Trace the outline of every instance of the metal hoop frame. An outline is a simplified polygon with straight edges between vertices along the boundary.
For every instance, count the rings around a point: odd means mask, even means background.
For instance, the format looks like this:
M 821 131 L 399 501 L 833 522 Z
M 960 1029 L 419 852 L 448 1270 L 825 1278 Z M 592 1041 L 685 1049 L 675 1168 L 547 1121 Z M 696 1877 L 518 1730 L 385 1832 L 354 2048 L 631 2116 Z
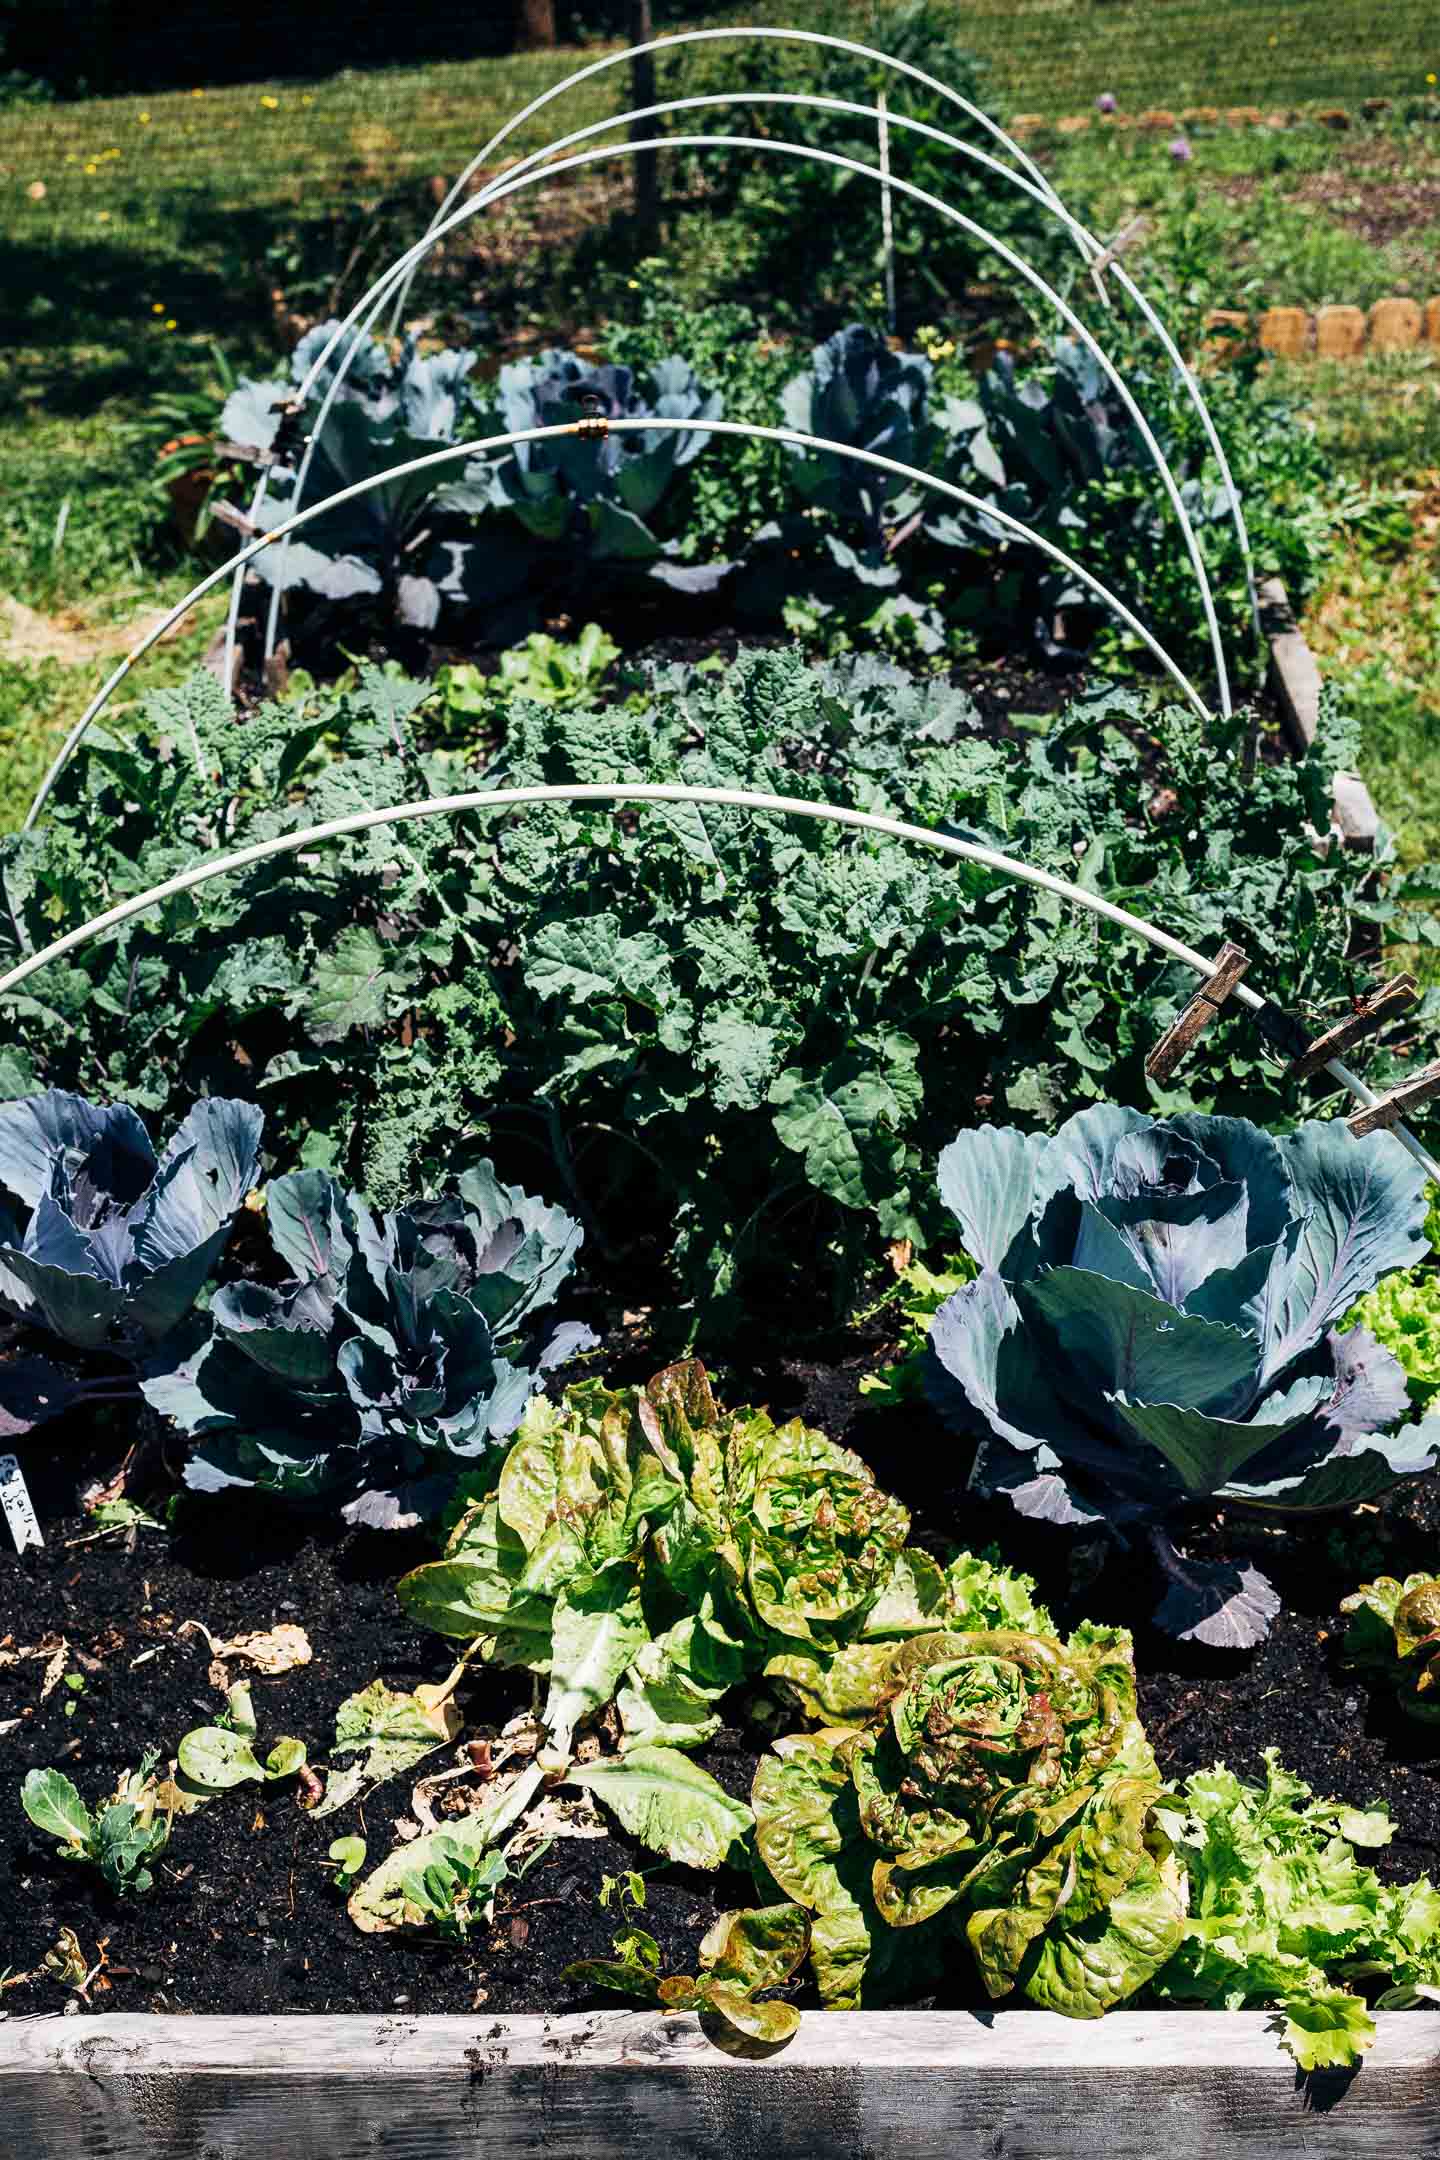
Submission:
M 587 783 L 469 791 L 358 812 L 215 857 L 122 902 L 57 939 L 0 976 L 0 996 L 8 995 L 45 966 L 154 906 L 211 881 L 272 858 L 383 825 L 470 811 L 506 810 L 541 803 L 685 803 L 800 818 L 880 834 L 978 864 L 1048 892 L 1128 931 L 1208 980 L 1217 963 L 1115 903 L 1004 852 L 880 814 L 756 791 L 666 783 Z M 1368 1085 L 1337 1059 L 1324 1068 L 1367 1107 L 1378 1099 Z M 1440 1169 L 1406 1125 L 1395 1125 L 1396 1136 L 1430 1176 L 1440 1180 Z M 1232 994 L 1251 1010 L 1259 1010 L 1266 1001 L 1243 981 Z

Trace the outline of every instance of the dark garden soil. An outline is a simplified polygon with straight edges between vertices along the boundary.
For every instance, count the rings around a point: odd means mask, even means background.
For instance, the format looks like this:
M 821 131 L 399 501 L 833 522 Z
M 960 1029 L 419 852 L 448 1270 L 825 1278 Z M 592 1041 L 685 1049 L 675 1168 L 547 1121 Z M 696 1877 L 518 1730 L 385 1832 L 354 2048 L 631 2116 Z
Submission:
M 571 1959 L 606 1955 L 622 1914 L 599 1903 L 604 1880 L 636 1867 L 646 1875 L 644 1925 L 659 1939 L 666 1971 L 693 1971 L 697 1940 L 718 1911 L 751 1900 L 745 1877 L 701 1875 L 656 1862 L 626 1837 L 563 1838 L 497 1895 L 494 1922 L 457 1950 L 406 1935 L 364 1936 L 348 1920 L 325 1855 L 335 1836 L 365 1834 L 372 1866 L 390 1849 L 416 1779 L 452 1760 L 449 1750 L 320 1822 L 301 1809 L 293 1785 L 241 1786 L 177 1822 L 150 1896 L 118 1902 L 28 1824 L 17 1794 L 29 1766 L 60 1765 L 93 1802 L 152 1745 L 170 1757 L 183 1734 L 221 1709 L 204 1637 L 180 1624 L 197 1619 L 218 1637 L 295 1621 L 310 1637 L 312 1663 L 252 1685 L 262 1751 L 283 1734 L 299 1736 L 323 1765 L 339 1701 L 377 1676 L 400 1689 L 445 1676 L 450 1647 L 407 1622 L 392 1593 L 395 1577 L 431 1550 L 418 1536 L 318 1529 L 267 1509 L 188 1497 L 170 1528 L 94 1538 L 75 1506 L 76 1479 L 115 1456 L 115 1437 L 71 1431 L 68 1456 L 48 1447 L 28 1468 L 48 1544 L 42 1552 L 0 1553 L 0 1973 L 31 1975 L 68 1925 L 90 1960 L 107 1959 L 91 2008 L 179 2012 L 561 2010 L 589 1999 L 560 1977 Z M 1393 1879 L 1440 1869 L 1440 1728 L 1416 1726 L 1337 1667 L 1337 1600 L 1364 1578 L 1434 1564 L 1440 1549 L 1440 1478 L 1428 1477 L 1379 1509 L 1287 1532 L 1201 1518 L 1191 1549 L 1257 1553 L 1286 1601 L 1269 1643 L 1245 1657 L 1189 1652 L 1154 1634 L 1144 1619 L 1159 1594 L 1147 1560 L 1119 1557 L 1090 1570 L 1071 1542 L 966 1497 L 968 1451 L 922 1409 L 872 1411 L 857 1390 L 884 1351 L 875 1322 L 811 1358 L 715 1374 L 727 1401 L 764 1400 L 778 1417 L 800 1415 L 857 1448 L 912 1508 L 922 1542 L 1002 1543 L 1005 1558 L 1033 1569 L 1062 1626 L 1082 1614 L 1135 1625 L 1143 1715 L 1164 1772 L 1177 1777 L 1218 1758 L 1254 1777 L 1268 1744 L 1319 1789 L 1361 1806 L 1383 1798 L 1400 1828 L 1379 1869 Z M 745 1700 L 701 1759 L 731 1793 L 746 1795 L 764 1738 Z M 467 1734 L 493 1732 L 531 1699 L 527 1675 L 478 1672 L 461 1691 Z M 41 1974 L 5 1985 L 0 2006 L 14 2016 L 55 2011 L 67 1998 Z M 614 1330 L 603 1369 L 618 1379 L 643 1378 L 656 1360 L 632 1331 Z M 6 1653 L 64 1639 L 67 1679 L 39 1700 L 46 1659 L 6 1662 Z M 966 2007 L 979 2001 L 968 1957 L 930 2006 Z M 480 1791 L 468 1777 L 442 1789 L 459 1805 Z

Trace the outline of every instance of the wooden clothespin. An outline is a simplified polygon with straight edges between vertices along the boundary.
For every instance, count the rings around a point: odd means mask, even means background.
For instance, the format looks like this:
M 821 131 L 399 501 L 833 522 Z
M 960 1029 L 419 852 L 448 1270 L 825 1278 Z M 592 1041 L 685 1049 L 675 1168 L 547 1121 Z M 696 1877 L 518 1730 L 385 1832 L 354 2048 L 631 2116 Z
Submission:
M 1212 974 L 1187 1005 L 1147 1059 L 1145 1069 L 1148 1076 L 1158 1082 L 1168 1079 L 1180 1061 L 1218 1014 L 1219 1010 L 1249 966 L 1249 956 L 1236 944 L 1226 941 L 1222 946 Z
M 1418 985 L 1414 975 L 1404 972 L 1384 984 L 1368 996 L 1357 1001 L 1351 1014 L 1309 1044 L 1290 1066 L 1290 1077 L 1297 1079 L 1309 1076 L 1364 1038 L 1378 1031 L 1387 1021 L 1414 1003 L 1418 995 Z
M 1104 281 L 1104 272 L 1142 239 L 1147 229 L 1148 220 L 1142 213 L 1131 218 L 1119 231 L 1101 253 L 1089 265 L 1091 275 L 1102 303 L 1107 307 L 1111 306 L 1110 296 Z
M 576 432 L 583 441 L 604 441 L 609 435 L 609 420 L 603 409 L 602 400 L 597 392 L 581 392 L 581 402 L 587 406 L 585 416 L 576 423 Z
M 1407 1113 L 1440 1093 L 1440 1061 L 1436 1061 L 1396 1087 L 1375 1103 L 1351 1115 L 1346 1122 L 1353 1137 L 1362 1138 L 1373 1132 L 1391 1128 Z

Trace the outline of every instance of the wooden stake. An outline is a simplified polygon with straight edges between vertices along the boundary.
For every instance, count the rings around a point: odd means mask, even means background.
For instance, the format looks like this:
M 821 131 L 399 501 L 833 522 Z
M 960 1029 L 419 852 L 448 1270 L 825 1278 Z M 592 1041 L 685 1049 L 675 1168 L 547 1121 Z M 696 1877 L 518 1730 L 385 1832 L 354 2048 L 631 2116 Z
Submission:
M 658 248 L 660 235 L 660 200 L 658 152 L 650 150 L 640 152 L 634 159 L 634 211 L 638 243 L 643 254 L 653 255 Z M 656 103 L 655 55 L 647 51 L 630 62 L 632 107 L 642 109 Z M 651 0 L 628 0 L 626 29 L 631 46 L 647 45 L 653 37 Z M 657 125 L 652 121 L 634 121 L 629 131 L 632 140 L 645 140 L 655 135 Z
M 1249 966 L 1249 956 L 1236 944 L 1226 940 L 1221 949 L 1213 973 L 1187 1005 L 1146 1061 L 1146 1074 L 1157 1082 L 1168 1079 L 1179 1063 L 1218 1014 L 1220 1008 Z
M 1289 1076 L 1296 1079 L 1307 1077 L 1347 1050 L 1357 1042 L 1378 1031 L 1387 1021 L 1415 1002 L 1418 995 L 1418 983 L 1413 975 L 1403 972 L 1359 1002 L 1351 1014 L 1312 1042 L 1292 1064 Z
M 1346 1121 L 1353 1137 L 1362 1138 L 1375 1131 L 1391 1128 L 1409 1111 L 1440 1093 L 1440 1061 L 1436 1061 L 1408 1080 L 1400 1084 L 1374 1104 L 1355 1113 Z

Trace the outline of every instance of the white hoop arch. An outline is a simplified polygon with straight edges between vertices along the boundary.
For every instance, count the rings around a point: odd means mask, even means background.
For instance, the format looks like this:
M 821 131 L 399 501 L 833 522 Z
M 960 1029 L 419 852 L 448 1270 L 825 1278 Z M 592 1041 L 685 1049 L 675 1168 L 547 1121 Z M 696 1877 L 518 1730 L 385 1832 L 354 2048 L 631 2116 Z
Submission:
M 455 226 L 482 209 L 540 181 L 609 157 L 629 157 L 657 148 L 729 148 L 806 159 L 856 173 L 922 203 L 965 230 L 1022 276 L 1055 310 L 1096 361 L 1122 403 L 1153 464 L 1179 526 L 1200 594 L 1212 651 L 1222 714 L 1228 717 L 1233 709 L 1228 674 L 1208 572 L 1175 476 L 1144 415 L 1115 364 L 1067 300 L 1018 253 L 980 224 L 938 197 L 894 175 L 831 151 L 769 138 L 738 136 L 685 135 L 600 145 L 501 181 L 453 214 L 445 224 L 407 250 L 360 299 L 323 349 L 331 352 L 361 314 L 406 264 L 415 261 Z M 279 614 L 277 593 L 267 616 L 266 649 L 271 651 Z
M 567 423 L 446 445 L 436 452 L 368 476 L 297 513 L 208 574 L 163 616 L 116 666 L 67 735 L 40 784 L 21 829 L 32 829 L 62 771 L 87 729 L 137 662 L 205 594 L 248 564 L 257 554 L 344 502 L 409 475 L 492 450 L 576 436 L 582 423 Z M 876 453 L 790 429 L 719 420 L 700 422 L 653 415 L 609 421 L 611 433 L 707 431 L 774 441 L 806 449 L 827 451 L 896 475 L 957 502 L 997 522 L 1028 545 L 1037 546 L 1078 579 L 1145 644 L 1203 721 L 1212 718 L 1201 696 L 1158 640 L 1132 612 L 1072 557 L 1019 520 L 949 482 Z
M 434 246 L 464 217 L 478 214 L 508 193 L 521 175 L 542 175 L 551 155 L 614 128 L 679 112 L 738 104 L 770 104 L 837 112 L 881 122 L 879 109 L 819 94 L 738 91 L 675 99 L 625 112 L 578 129 L 521 160 L 475 197 L 454 220 L 431 224 L 419 245 Z M 1198 382 L 1154 305 L 1117 261 L 1107 267 L 1160 344 L 1183 386 L 1219 471 L 1242 560 L 1252 624 L 1260 643 L 1263 637 L 1251 548 L 1241 500 L 1222 440 Z M 303 405 L 349 329 L 356 333 L 339 359 L 304 444 L 296 482 L 296 500 L 302 500 L 316 449 L 358 349 L 384 307 L 388 286 L 399 279 L 404 294 L 421 259 L 411 248 L 396 263 L 412 258 L 402 272 L 393 263 L 325 342 L 296 394 Z M 977 147 L 927 123 L 888 113 L 885 123 L 938 142 L 1024 192 L 1072 235 L 1084 261 L 1097 264 L 1105 253 L 1100 239 L 1076 219 L 1048 183 L 1042 188 Z M 280 590 L 277 586 L 267 609 L 265 656 L 272 652 L 278 629 Z M 1222 653 L 1217 650 L 1217 675 L 1223 711 L 1228 711 L 1229 688 Z M 888 191 L 888 176 L 876 169 L 883 191 Z M 238 616 L 238 593 L 231 611 Z M 1199 579 L 1203 602 L 1206 580 Z
M 586 65 L 543 92 L 510 117 L 463 169 L 431 218 L 427 236 L 436 230 L 477 171 L 487 164 L 505 141 L 539 111 L 583 81 L 645 55 L 724 40 L 750 40 L 802 44 L 865 59 L 931 89 L 978 124 L 1019 161 L 1033 182 L 1058 202 L 1058 198 L 1041 168 L 1001 125 L 948 84 L 913 65 L 869 46 L 834 35 L 779 26 L 719 26 L 671 33 L 608 55 Z M 407 271 L 396 299 L 396 313 L 390 328 L 393 335 L 409 289 L 410 277 Z M 519 161 L 520 167 L 550 153 L 554 144 Z
M 1207 979 L 1216 962 L 1113 902 L 1004 852 L 876 813 L 749 790 L 666 783 L 606 782 L 467 791 L 354 813 L 215 857 L 120 903 L 24 959 L 0 977 L 0 996 L 7 996 L 41 969 L 105 932 L 168 900 L 213 880 L 273 858 L 384 825 L 472 811 L 505 810 L 543 803 L 684 803 L 792 817 L 876 833 L 982 865 L 1002 875 L 1049 892 L 1131 933 Z M 1340 1060 L 1330 1060 L 1324 1068 L 1367 1107 L 1378 1099 L 1372 1090 Z M 1440 1169 L 1406 1125 L 1396 1124 L 1395 1135 L 1430 1176 L 1440 1181 Z M 1253 1012 L 1267 1002 L 1247 983 L 1240 982 L 1231 994 Z

